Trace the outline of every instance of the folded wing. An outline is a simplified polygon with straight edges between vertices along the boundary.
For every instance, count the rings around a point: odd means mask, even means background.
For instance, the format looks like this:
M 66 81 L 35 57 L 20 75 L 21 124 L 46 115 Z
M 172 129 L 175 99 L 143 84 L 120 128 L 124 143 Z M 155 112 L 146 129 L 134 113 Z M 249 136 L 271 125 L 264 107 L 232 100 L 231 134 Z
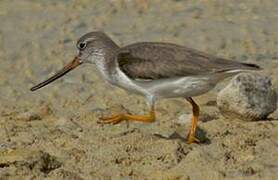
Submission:
M 186 47 L 168 43 L 146 43 L 138 43 L 127 46 L 120 49 L 117 56 L 117 60 L 120 68 L 126 75 L 133 79 L 155 79 L 168 78 L 188 76 L 206 74 L 229 71 L 232 70 L 253 70 L 260 69 L 258 65 L 252 64 L 242 63 L 212 56 L 202 52 Z

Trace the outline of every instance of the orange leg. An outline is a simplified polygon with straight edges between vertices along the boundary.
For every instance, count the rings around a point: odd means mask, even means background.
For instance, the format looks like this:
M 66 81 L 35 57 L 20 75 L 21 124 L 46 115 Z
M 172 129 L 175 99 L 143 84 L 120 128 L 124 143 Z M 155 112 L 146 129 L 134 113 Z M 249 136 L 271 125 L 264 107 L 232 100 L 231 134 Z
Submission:
M 128 121 L 126 120 L 133 121 L 147 122 L 151 122 L 155 121 L 155 115 L 154 104 L 153 106 L 152 104 L 150 113 L 147 115 L 136 115 L 124 114 L 120 114 L 109 117 L 103 117 L 99 119 L 101 124 L 110 124 L 108 123 L 116 124 L 120 123 L 122 121 Z
M 191 97 L 185 99 L 192 105 L 193 116 L 192 119 L 192 125 L 190 131 L 188 135 L 188 140 L 186 141 L 190 144 L 195 142 L 197 143 L 201 142 L 196 138 L 195 134 L 196 136 L 197 123 L 199 119 L 199 107 L 194 101 Z

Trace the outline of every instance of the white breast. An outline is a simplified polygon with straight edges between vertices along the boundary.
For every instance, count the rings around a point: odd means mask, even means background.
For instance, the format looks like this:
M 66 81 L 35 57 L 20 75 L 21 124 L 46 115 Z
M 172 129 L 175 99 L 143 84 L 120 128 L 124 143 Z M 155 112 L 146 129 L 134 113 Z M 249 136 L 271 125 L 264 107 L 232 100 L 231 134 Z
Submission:
M 102 52 L 96 52 L 98 53 L 94 53 L 93 57 L 95 61 L 94 61 L 97 68 L 100 73 L 105 80 L 114 85 L 129 91 L 133 91 L 132 92 L 141 94 L 148 95 L 148 92 L 143 88 L 137 85 L 135 81 L 131 79 L 121 71 L 116 61 L 115 64 L 113 68 L 108 69 L 108 68 L 103 55 L 102 56 Z
M 117 65 L 114 76 L 114 80 L 113 80 L 115 84 L 116 85 L 122 88 L 133 92 L 136 93 L 147 95 L 149 95 L 148 91 L 143 87 L 136 83 L 136 81 L 131 79 L 121 71 L 119 67 Z

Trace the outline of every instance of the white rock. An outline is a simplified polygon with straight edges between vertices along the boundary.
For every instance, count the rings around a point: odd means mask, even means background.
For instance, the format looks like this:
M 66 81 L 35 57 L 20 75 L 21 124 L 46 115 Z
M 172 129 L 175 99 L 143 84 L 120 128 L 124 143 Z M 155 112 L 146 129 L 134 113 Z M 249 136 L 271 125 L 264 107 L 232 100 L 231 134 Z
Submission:
M 275 91 L 272 86 L 270 78 L 259 74 L 251 73 L 242 73 L 233 78 L 227 86 L 221 91 L 219 93 L 217 97 L 217 105 L 220 111 L 225 117 L 242 119 L 248 121 L 265 119 L 268 115 L 275 111 L 277 107 L 277 95 Z

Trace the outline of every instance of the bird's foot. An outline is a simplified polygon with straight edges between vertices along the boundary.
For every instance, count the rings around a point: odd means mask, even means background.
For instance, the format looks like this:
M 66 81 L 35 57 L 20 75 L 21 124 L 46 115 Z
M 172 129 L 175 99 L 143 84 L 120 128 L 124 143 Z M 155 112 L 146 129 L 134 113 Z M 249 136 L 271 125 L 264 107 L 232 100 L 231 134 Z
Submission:
M 136 115 L 124 114 L 120 114 L 109 117 L 101 117 L 98 122 L 102 124 L 117 124 L 123 121 L 132 121 L 149 122 L 154 122 L 155 120 L 155 114 L 156 113 L 152 112 L 148 115 Z
M 117 115 L 116 115 L 108 117 L 100 117 L 98 123 L 103 124 L 111 124 L 109 123 L 113 124 L 117 124 L 124 120 L 123 115 L 124 114 L 119 114 Z
M 200 143 L 200 140 L 195 136 L 195 132 L 193 133 L 190 132 L 188 135 L 187 142 L 189 144 L 196 143 Z

